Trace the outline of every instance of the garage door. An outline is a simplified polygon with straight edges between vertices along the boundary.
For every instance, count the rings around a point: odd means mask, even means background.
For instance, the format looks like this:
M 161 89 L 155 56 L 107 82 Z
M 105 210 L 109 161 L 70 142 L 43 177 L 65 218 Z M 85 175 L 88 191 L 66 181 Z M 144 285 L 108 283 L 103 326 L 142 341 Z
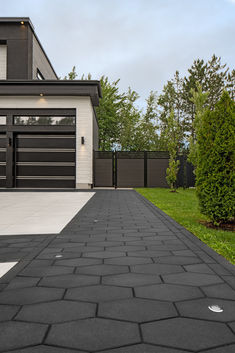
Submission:
M 0 134 L 0 187 L 5 187 L 6 185 L 6 134 Z
M 72 134 L 16 134 L 15 139 L 15 186 L 25 188 L 75 188 L 75 134 L 71 133 Z

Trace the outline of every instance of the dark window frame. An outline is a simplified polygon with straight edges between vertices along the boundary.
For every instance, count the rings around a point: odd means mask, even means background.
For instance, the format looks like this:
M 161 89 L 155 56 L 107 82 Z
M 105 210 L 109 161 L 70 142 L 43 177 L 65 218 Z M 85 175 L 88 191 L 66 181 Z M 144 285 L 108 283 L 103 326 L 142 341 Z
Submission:
M 38 80 L 45 80 L 44 76 L 43 75 L 39 69 L 37 68 L 36 76 Z

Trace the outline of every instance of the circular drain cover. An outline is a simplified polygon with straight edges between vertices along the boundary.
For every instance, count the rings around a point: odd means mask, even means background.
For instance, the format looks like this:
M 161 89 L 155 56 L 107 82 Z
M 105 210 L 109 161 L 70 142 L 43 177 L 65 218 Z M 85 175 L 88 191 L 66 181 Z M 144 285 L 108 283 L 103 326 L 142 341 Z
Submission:
M 210 305 L 212 306 L 208 306 L 209 310 L 213 311 L 214 312 L 219 313 L 223 312 L 223 310 L 220 306 L 216 305 Z
M 97 223 L 99 221 L 95 219 L 94 222 L 95 223 Z
M 56 258 L 60 258 L 64 256 L 62 255 L 55 255 Z

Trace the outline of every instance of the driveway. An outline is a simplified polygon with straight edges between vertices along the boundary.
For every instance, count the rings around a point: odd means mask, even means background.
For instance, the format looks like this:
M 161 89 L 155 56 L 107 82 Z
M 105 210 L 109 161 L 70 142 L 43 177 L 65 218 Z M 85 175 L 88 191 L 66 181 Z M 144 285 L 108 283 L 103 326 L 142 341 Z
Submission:
M 235 351 L 235 268 L 178 224 L 134 191 L 98 190 L 81 210 L 59 234 L 52 235 L 4 236 L 0 238 L 0 246 L 6 259 L 11 256 L 13 246 L 20 249 L 20 244 L 33 242 L 33 236 L 39 244 L 28 252 L 0 281 L 0 352 L 31 353 L 86 353 L 90 352 L 109 353 L 183 353 L 196 352 L 219 353 L 231 353 Z

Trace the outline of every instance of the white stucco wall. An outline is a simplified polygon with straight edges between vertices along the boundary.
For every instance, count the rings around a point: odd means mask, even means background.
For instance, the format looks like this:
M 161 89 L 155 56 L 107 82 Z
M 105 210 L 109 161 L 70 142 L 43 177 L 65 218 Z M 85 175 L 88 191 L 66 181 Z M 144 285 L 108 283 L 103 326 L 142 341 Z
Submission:
M 7 77 L 7 46 L 5 45 L 0 45 L 0 79 L 3 80 L 1 79 L 6 79 Z
M 20 108 L 18 109 L 37 108 L 68 108 L 76 109 L 76 184 L 78 188 L 84 188 L 92 184 L 93 180 L 93 110 L 90 97 L 50 97 L 20 96 L 13 97 L 0 96 L 0 108 L 9 109 Z M 85 140 L 85 144 L 81 146 L 81 136 L 84 136 Z

